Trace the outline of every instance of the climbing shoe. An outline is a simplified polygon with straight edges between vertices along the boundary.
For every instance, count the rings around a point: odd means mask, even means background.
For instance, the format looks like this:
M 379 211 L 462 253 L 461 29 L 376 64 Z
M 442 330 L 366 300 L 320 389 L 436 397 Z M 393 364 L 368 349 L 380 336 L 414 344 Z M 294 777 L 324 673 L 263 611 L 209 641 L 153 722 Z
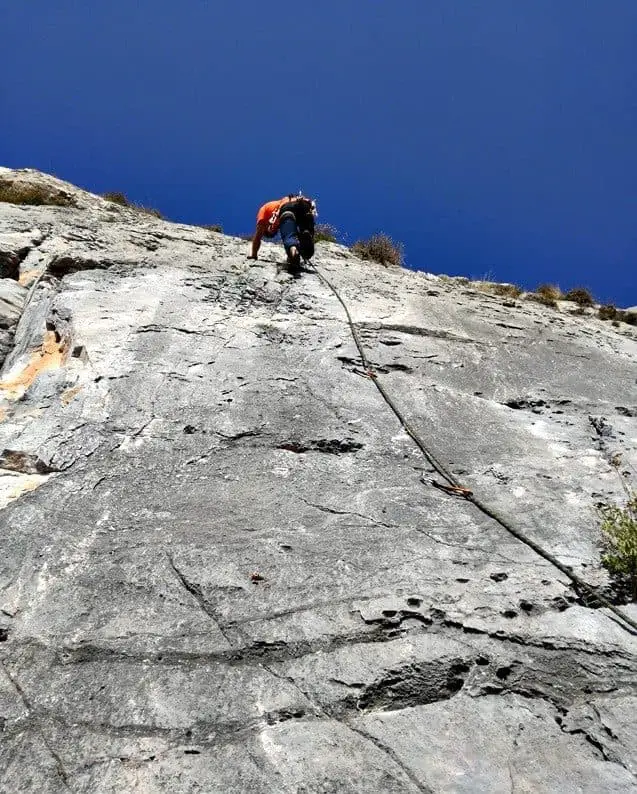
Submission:
M 300 253 L 296 247 L 292 246 L 288 252 L 288 263 L 291 269 L 298 270 L 300 269 L 301 261 Z

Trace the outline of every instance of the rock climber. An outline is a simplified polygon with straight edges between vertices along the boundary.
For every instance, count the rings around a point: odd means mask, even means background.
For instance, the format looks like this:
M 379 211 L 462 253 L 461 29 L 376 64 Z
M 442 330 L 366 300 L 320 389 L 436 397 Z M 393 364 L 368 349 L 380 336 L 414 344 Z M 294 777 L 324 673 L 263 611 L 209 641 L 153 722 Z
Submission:
M 311 199 L 302 195 L 289 194 L 283 198 L 267 202 L 258 210 L 256 229 L 253 237 L 249 259 L 257 260 L 262 238 L 272 238 L 279 232 L 286 251 L 289 265 L 295 270 L 300 270 L 301 258 L 308 260 L 314 255 L 314 227 L 317 214 L 316 203 Z

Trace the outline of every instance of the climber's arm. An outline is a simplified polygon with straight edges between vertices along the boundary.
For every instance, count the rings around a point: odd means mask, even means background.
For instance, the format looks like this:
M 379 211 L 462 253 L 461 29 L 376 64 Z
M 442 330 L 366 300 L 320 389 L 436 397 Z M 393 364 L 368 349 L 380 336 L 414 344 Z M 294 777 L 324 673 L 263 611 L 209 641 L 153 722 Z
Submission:
M 258 253 L 261 243 L 262 238 L 267 230 L 268 225 L 266 221 L 258 221 L 254 235 L 252 241 L 251 254 L 249 258 L 256 260 L 258 257 Z

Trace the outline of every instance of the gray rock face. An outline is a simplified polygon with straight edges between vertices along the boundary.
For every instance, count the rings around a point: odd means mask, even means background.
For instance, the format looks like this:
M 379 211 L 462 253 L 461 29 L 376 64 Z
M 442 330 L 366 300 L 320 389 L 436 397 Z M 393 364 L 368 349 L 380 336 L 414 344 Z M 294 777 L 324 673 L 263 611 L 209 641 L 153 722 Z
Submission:
M 27 293 L 27 289 L 19 284 L 18 282 L 8 278 L 0 279 L 0 327 L 7 329 L 14 328 L 17 324 L 22 314 Z
M 279 265 L 281 248 L 266 244 L 261 262 L 246 262 L 247 243 L 202 229 L 164 222 L 60 184 L 76 197 L 74 207 L 0 205 L 0 250 L 19 253 L 21 315 L 0 377 L 0 748 L 1 790 L 9 792 L 472 792 L 637 792 L 637 640 L 605 610 L 586 607 L 557 570 L 467 502 L 430 487 L 430 468 L 362 370 L 340 303 L 313 273 L 294 281 Z M 620 452 L 626 467 L 637 467 L 636 337 L 633 329 L 490 295 L 456 280 L 365 264 L 334 244 L 319 245 L 316 262 L 345 298 L 381 381 L 434 451 L 463 483 L 590 583 L 604 586 L 593 503 L 622 493 L 611 459 Z M 47 180 L 36 172 L 17 172 L 15 179 Z
M 12 349 L 15 329 L 21 317 L 27 294 L 27 289 L 11 278 L 0 278 L 0 362 L 4 361 Z

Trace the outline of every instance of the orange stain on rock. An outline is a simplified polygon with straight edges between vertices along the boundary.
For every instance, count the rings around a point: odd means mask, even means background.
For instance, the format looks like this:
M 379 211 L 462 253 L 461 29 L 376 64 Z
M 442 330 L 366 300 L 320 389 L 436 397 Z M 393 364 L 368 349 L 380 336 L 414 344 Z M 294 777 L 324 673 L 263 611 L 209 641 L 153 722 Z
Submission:
M 23 272 L 20 276 L 18 282 L 21 286 L 27 287 L 40 276 L 43 271 L 36 269 Z
M 60 399 L 63 405 L 67 405 L 82 391 L 82 386 L 77 386 L 66 390 L 61 394 Z
M 17 474 L 13 472 L 5 472 L 0 469 L 0 510 L 27 493 L 35 490 L 47 481 L 53 475 L 36 475 L 26 476 L 22 474 Z
M 8 495 L 9 500 L 14 500 L 20 497 L 24 493 L 36 490 L 41 485 L 44 478 L 37 478 L 33 477 L 23 479 Z
M 63 365 L 66 353 L 66 347 L 64 342 L 60 341 L 54 331 L 47 331 L 40 350 L 34 352 L 29 362 L 23 370 L 14 376 L 0 382 L 0 392 L 4 392 L 5 396 L 11 399 L 17 399 L 23 395 L 41 373 L 59 368 Z

